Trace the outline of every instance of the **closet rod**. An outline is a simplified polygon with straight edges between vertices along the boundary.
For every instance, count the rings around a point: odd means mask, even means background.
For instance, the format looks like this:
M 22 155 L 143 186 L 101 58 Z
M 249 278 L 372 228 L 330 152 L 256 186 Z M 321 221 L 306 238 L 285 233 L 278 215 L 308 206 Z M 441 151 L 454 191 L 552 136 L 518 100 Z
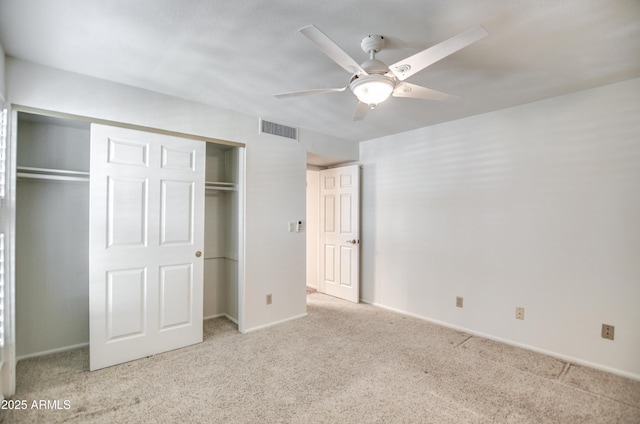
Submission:
M 233 187 L 215 186 L 205 186 L 205 190 L 227 191 L 233 191 L 237 190 Z
M 17 178 L 38 179 L 43 180 L 64 181 L 89 182 L 89 177 L 78 177 L 59 175 L 33 174 L 35 173 L 17 173 Z
M 89 182 L 89 172 L 79 171 L 73 171 L 57 169 L 40 168 L 32 167 L 17 167 L 17 172 L 16 174 L 18 178 L 24 178 L 59 181 L 70 181 Z
M 88 176 L 91 174 L 86 171 L 76 171 L 59 169 L 49 168 L 26 167 L 18 166 L 17 168 L 18 172 L 22 171 L 23 172 L 43 174 L 52 175 L 77 175 Z
M 235 191 L 236 189 L 236 185 L 235 183 L 223 182 L 210 182 L 205 181 L 205 190 L 216 190 L 231 191 Z
M 212 181 L 205 181 L 205 184 L 208 185 L 227 186 L 235 186 L 235 183 L 231 182 Z

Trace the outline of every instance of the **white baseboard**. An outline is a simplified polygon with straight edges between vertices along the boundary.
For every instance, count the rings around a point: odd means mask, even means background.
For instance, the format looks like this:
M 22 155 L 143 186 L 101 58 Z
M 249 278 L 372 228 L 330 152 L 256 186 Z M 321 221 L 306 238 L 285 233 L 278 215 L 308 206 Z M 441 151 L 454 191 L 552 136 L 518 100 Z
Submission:
M 238 323 L 237 319 L 232 317 L 229 315 L 225 313 L 220 313 L 222 314 L 217 314 L 204 317 L 203 320 L 204 321 L 217 318 L 224 317 L 237 325 Z
M 222 315 L 227 318 L 227 319 L 231 321 L 235 324 L 238 325 L 238 320 L 229 315 L 225 313 L 225 314 Z
M 83 343 L 62 347 L 48 350 L 44 351 L 36 352 L 16 357 L 16 362 L 20 361 L 20 360 L 50 355 L 52 354 L 65 352 L 82 348 L 89 346 L 88 342 Z
M 640 375 L 638 375 L 621 370 L 583 360 L 578 358 L 520 343 L 487 334 L 434 319 L 428 317 L 415 314 L 378 303 L 360 299 L 361 302 L 404 315 L 439 325 L 476 336 L 492 340 L 539 353 L 559 359 L 567 362 L 600 370 L 631 379 L 640 381 Z
M 305 317 L 307 316 L 307 315 L 306 311 L 305 313 L 287 318 L 282 320 L 277 321 L 263 325 L 247 329 L 244 330 L 243 333 L 248 333 L 259 330 L 274 326 L 280 324 L 290 321 Z
M 43 351 L 35 352 L 23 355 L 16 357 L 16 362 L 25 359 L 40 357 L 49 355 L 78 349 L 90 346 L 89 345 L 89 342 L 82 343 L 53 349 Z M 221 317 L 224 317 L 235 323 L 237 326 L 237 319 L 236 319 L 225 313 L 208 316 L 203 318 L 203 322 L 204 321 Z

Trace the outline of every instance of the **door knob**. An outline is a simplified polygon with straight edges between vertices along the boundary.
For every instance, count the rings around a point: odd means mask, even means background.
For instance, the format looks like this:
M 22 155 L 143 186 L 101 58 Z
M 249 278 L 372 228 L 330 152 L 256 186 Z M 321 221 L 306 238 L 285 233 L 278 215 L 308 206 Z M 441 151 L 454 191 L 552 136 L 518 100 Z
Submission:
M 201 251 L 196 251 L 195 256 L 199 258 L 200 256 L 201 258 L 202 253 Z
M 352 240 L 347 240 L 347 243 L 352 244 L 359 244 L 359 240 L 354 239 Z

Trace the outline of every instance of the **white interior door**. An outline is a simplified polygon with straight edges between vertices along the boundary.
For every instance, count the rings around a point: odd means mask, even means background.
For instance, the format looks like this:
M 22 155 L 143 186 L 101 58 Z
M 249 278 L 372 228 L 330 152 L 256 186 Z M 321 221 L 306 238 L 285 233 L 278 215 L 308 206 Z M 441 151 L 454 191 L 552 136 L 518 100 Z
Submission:
M 202 341 L 203 303 L 203 268 L 204 202 L 205 142 L 93 124 L 91 130 L 90 225 L 90 369 L 94 370 L 197 343 Z
M 359 302 L 359 264 L 360 242 L 359 234 L 360 198 L 360 174 L 358 165 L 353 165 L 320 171 L 320 180 L 321 207 L 320 214 L 320 291 L 324 293 L 357 303 Z

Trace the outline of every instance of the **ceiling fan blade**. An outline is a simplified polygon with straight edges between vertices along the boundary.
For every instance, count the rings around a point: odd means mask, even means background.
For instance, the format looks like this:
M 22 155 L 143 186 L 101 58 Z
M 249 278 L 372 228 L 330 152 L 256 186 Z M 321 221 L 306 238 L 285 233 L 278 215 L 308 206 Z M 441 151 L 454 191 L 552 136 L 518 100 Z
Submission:
M 393 97 L 400 97 L 444 101 L 454 101 L 460 98 L 457 96 L 442 92 L 425 87 L 405 82 L 401 82 L 396 87 L 393 93 Z
M 340 92 L 344 91 L 347 87 L 341 88 L 316 89 L 283 93 L 275 94 L 274 97 L 279 98 L 286 98 L 297 97 L 316 94 L 320 94 L 334 92 Z
M 489 34 L 484 27 L 478 26 L 444 41 L 394 64 L 390 65 L 389 68 L 401 82 L 402 81 L 432 64 L 485 37 Z
M 309 39 L 324 53 L 341 67 L 350 73 L 360 75 L 367 74 L 362 67 L 325 34 L 319 29 L 313 25 L 309 25 L 298 30 Z
M 353 121 L 360 121 L 364 119 L 367 113 L 370 108 L 366 103 L 360 102 L 359 102 L 356 108 L 355 115 L 354 113 Z

